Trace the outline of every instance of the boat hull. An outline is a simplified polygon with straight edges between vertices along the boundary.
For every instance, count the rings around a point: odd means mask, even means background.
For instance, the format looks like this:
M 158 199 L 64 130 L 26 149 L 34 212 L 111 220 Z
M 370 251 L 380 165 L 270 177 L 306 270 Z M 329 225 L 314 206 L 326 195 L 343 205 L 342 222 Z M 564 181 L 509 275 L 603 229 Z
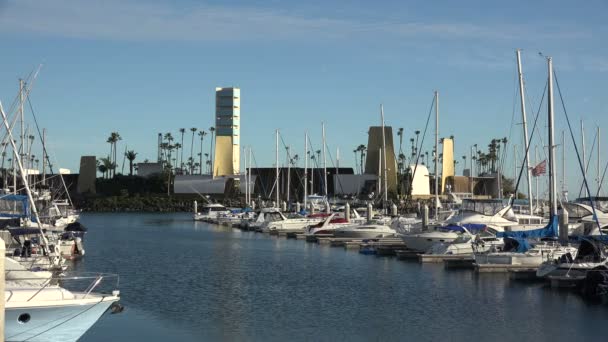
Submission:
M 109 296 L 82 303 L 82 299 L 75 302 L 71 305 L 64 302 L 60 305 L 30 306 L 25 303 L 8 303 L 5 312 L 5 341 L 63 341 L 77 341 L 108 309 L 113 303 L 117 302 L 119 298 L 115 296 Z

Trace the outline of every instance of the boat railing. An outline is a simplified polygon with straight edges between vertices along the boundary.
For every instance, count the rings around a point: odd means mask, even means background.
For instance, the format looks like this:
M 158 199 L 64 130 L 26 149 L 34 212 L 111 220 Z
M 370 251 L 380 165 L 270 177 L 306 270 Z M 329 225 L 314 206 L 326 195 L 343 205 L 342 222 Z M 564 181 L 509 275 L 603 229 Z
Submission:
M 26 301 L 30 301 L 36 298 L 46 289 L 57 286 L 69 291 L 79 299 L 84 299 L 91 295 L 92 292 L 103 294 L 115 294 L 120 284 L 119 274 L 105 273 L 84 272 L 55 274 L 49 277 L 39 276 L 33 276 L 37 273 L 27 270 L 5 270 L 6 281 L 13 282 L 27 288 L 37 290 Z M 12 291 L 7 289 L 10 293 L 7 299 L 8 302 L 12 296 Z

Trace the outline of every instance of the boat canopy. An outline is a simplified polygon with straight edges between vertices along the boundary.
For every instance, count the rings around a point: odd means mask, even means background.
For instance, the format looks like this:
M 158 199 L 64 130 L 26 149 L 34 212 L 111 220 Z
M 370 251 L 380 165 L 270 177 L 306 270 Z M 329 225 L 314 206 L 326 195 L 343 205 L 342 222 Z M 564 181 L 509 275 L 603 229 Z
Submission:
M 531 247 L 527 239 L 523 238 L 504 237 L 504 246 L 503 251 L 508 252 L 512 252 L 523 253 L 529 250 Z
M 534 238 L 538 239 L 543 238 L 554 237 L 558 236 L 558 216 L 553 216 L 547 226 L 538 229 L 518 231 L 506 231 L 497 233 L 497 237 L 525 239 L 530 238 Z
M 444 229 L 463 233 L 466 231 L 471 232 L 469 233 L 475 234 L 480 233 L 478 232 L 483 231 L 488 227 L 484 224 L 475 224 L 469 223 L 471 224 L 466 224 L 460 225 L 452 224 L 442 227 Z
M 595 197 L 594 196 L 590 197 L 579 198 L 574 202 L 577 203 L 583 204 L 589 206 L 590 206 L 594 205 L 596 210 L 598 210 L 604 213 L 608 213 L 608 197 Z
M 483 200 L 463 199 L 461 209 L 463 211 L 471 211 L 479 213 L 484 215 L 491 216 L 496 214 L 506 206 L 506 202 L 502 200 L 498 199 L 492 200 Z
M 26 235 L 36 235 L 40 234 L 40 229 L 36 228 L 10 228 L 8 229 L 10 233 L 12 237 L 14 237 Z
M 607 245 L 608 241 L 604 239 L 588 238 L 581 238 L 580 243 L 576 257 L 574 262 L 600 262 L 607 257 L 606 252 Z
M 28 200 L 28 196 L 23 195 L 8 194 L 0 196 L 0 217 L 8 217 L 15 218 L 30 217 L 30 209 Z

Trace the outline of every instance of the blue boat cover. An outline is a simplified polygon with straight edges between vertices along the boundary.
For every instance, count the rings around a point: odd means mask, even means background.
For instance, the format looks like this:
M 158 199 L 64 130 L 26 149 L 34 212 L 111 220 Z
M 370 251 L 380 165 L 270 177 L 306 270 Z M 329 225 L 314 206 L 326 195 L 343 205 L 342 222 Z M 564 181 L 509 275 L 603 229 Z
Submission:
M 551 237 L 558 237 L 558 217 L 556 216 L 551 217 L 549 224 L 546 227 L 532 230 L 520 231 L 506 231 L 496 233 L 497 237 L 508 237 L 524 239 L 531 238 L 537 239 Z

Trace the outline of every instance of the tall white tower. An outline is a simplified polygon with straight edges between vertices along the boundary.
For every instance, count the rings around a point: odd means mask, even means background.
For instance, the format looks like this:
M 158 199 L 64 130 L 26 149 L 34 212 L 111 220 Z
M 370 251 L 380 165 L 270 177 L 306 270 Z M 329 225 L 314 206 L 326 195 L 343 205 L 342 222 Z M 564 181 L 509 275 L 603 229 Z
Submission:
M 216 98 L 215 147 L 213 168 L 213 176 L 234 175 L 240 173 L 240 88 L 216 88 Z

